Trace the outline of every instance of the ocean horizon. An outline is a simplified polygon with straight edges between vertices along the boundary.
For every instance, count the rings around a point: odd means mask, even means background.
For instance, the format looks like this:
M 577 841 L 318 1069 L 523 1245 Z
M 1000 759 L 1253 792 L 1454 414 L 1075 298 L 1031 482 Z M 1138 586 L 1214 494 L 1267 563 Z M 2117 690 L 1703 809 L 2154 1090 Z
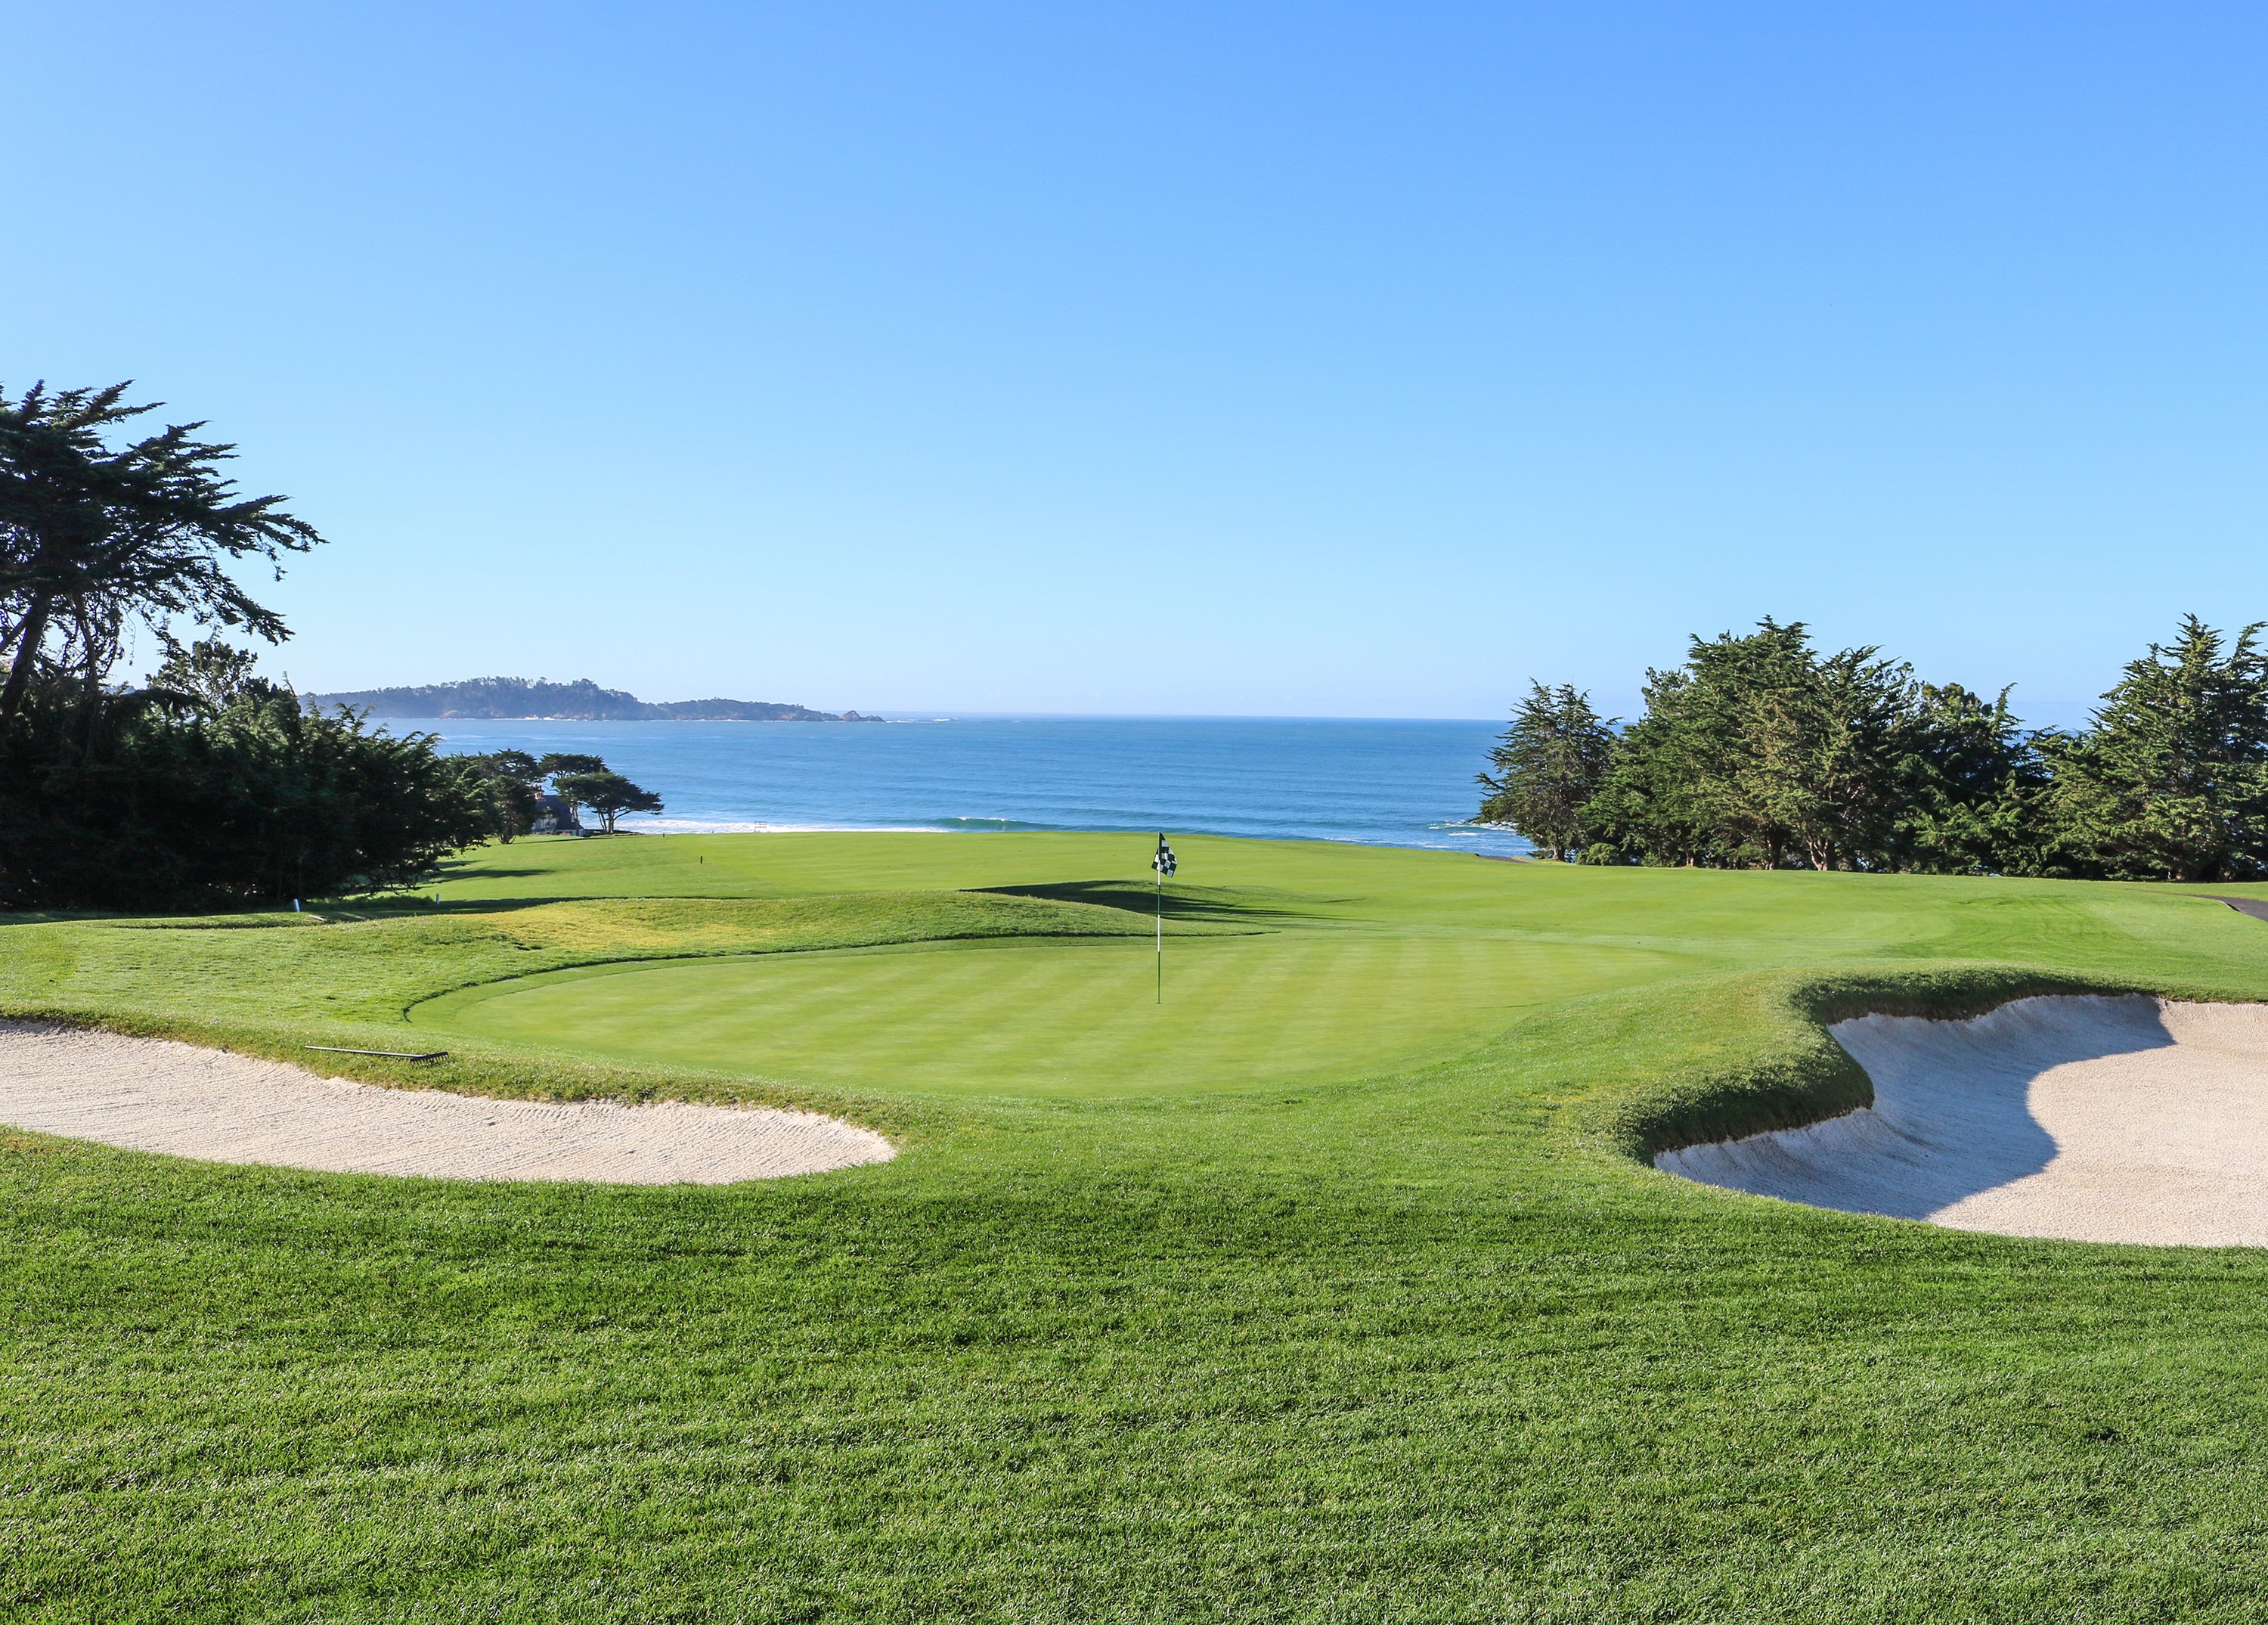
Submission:
M 1167 831 L 1523 854 L 1530 846 L 1511 831 L 1471 823 L 1482 794 L 1475 781 L 1503 724 L 1466 720 L 882 713 L 881 720 L 853 723 L 386 718 L 389 729 L 437 734 L 446 752 L 590 752 L 664 799 L 663 814 L 623 817 L 625 831 L 726 833 L 811 830 Z

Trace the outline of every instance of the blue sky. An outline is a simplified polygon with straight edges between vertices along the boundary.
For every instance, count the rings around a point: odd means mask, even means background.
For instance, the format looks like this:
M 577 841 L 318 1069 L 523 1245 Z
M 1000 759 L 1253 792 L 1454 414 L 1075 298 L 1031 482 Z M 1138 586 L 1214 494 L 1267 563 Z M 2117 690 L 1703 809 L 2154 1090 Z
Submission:
M 0 89 L 16 137 L 0 294 L 0 383 L 121 379 L 241 444 L 246 484 L 285 492 L 333 541 L 270 591 L 298 634 L 272 663 L 318 690 L 499 673 L 596 679 L 658 698 L 718 693 L 859 709 L 1495 716 L 1532 676 L 1586 684 L 1617 710 L 1685 639 L 1777 614 L 1981 688 L 2014 681 L 2027 715 L 2066 721 L 2184 609 L 2228 624 L 2268 615 L 2268 303 L 2262 300 L 2268 11 L 2242 6 L 423 6 L 5 5 Z

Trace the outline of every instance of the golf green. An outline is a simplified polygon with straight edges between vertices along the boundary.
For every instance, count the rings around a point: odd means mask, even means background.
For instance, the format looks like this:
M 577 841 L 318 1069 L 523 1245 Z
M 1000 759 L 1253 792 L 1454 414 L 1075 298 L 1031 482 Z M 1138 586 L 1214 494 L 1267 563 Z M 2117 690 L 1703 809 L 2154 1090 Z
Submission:
M 420 1004 L 412 1014 L 420 1025 L 503 1040 L 577 1047 L 611 1056 L 865 1089 L 1039 1094 L 1211 1088 L 1359 1077 L 1471 1046 L 1548 999 L 1656 978 L 1676 967 L 1673 956 L 1635 949 L 1549 944 L 1488 934 L 1368 936 L 1326 932 L 1174 940 L 1166 956 L 1163 1001 L 1152 944 L 1139 938 L 941 943 L 576 970 L 477 987 Z

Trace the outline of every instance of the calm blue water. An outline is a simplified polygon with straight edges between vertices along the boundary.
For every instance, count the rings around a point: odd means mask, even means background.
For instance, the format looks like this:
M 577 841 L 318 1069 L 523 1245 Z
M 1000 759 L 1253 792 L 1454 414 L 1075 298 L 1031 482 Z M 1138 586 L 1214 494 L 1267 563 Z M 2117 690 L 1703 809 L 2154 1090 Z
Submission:
M 1480 797 L 1472 776 L 1484 765 L 1498 724 L 1432 720 L 983 719 L 861 724 L 388 720 L 391 730 L 441 733 L 446 750 L 588 751 L 665 798 L 666 813 L 622 824 L 653 830 L 871 829 L 1157 831 L 1333 840 L 1508 853 L 1528 850 L 1517 836 L 1468 824 Z

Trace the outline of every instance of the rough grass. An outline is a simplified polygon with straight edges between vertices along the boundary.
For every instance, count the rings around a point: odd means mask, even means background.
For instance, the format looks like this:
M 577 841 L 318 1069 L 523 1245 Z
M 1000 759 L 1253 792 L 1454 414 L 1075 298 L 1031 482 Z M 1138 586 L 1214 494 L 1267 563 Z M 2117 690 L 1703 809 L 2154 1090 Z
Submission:
M 0 1615 L 28 1619 L 2247 1621 L 2268 1600 L 2268 1259 L 2253 1250 L 2160 1250 L 2022 1241 L 1808 1210 L 1680 1184 L 1624 1156 L 1669 1136 L 1815 1110 L 1845 1085 L 1816 1023 L 1859 1007 L 1961 1010 L 2050 984 L 2268 997 L 2268 927 L 2146 889 L 1570 870 L 1428 856 L 1176 841 L 1221 924 L 1283 932 L 1483 931 L 1674 956 L 1664 980 L 1566 990 L 1482 1041 L 1325 1082 L 1113 1098 L 920 1098 L 504 1045 L 468 1045 L 417 1079 L 507 1092 L 738 1094 L 837 1102 L 902 1138 L 898 1162 L 813 1178 L 705 1190 L 461 1186 L 196 1165 L 16 1134 L 0 1141 Z M 889 942 L 962 915 L 922 890 L 1138 879 L 1144 843 L 1108 861 L 1075 838 L 908 837 L 902 842 L 703 838 L 725 901 L 828 897 L 810 914 L 643 912 L 702 883 L 679 841 L 518 845 L 444 889 L 445 906 L 315 927 L 191 932 L 79 921 L 0 927 L 0 996 L 12 1012 L 42 1009 L 270 1049 L 402 1030 L 401 1010 L 434 989 L 600 958 Z M 619 902 L 564 902 L 532 934 L 519 924 L 585 880 Z

